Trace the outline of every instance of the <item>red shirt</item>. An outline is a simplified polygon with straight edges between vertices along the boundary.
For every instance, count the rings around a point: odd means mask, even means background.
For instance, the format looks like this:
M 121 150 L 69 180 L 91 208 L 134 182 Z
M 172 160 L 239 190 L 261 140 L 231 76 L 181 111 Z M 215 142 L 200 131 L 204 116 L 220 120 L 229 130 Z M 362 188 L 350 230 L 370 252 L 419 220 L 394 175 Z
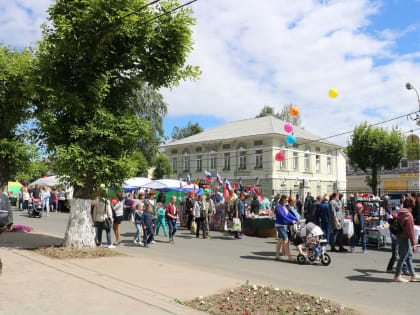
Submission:
M 175 203 L 173 206 L 170 204 L 169 203 L 166 207 L 166 219 L 174 219 L 171 217 L 168 216 L 170 215 L 176 217 L 178 213 L 178 208 Z

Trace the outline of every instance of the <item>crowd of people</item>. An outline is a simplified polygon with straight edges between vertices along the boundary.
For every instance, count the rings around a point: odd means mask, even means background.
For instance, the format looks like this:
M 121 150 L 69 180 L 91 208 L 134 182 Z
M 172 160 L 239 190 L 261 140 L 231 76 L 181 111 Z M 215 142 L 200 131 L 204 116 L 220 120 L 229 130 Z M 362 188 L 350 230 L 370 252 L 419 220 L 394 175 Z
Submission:
M 298 223 L 313 224 L 322 228 L 323 237 L 332 252 L 349 252 L 343 245 L 344 209 L 343 195 L 337 193 L 327 194 L 314 198 L 309 191 L 303 202 L 299 196 L 276 195 L 269 200 L 265 195 L 261 196 L 231 189 L 226 202 L 217 189 L 212 193 L 205 193 L 197 195 L 193 192 L 189 193 L 185 201 L 181 201 L 184 205 L 184 214 L 187 228 L 195 233 L 196 238 L 200 238 L 200 230 L 204 239 L 209 237 L 210 223 L 212 218 L 216 213 L 216 205 L 224 204 L 226 223 L 233 227 L 235 222 L 239 222 L 239 229 L 232 229 L 234 239 L 241 239 L 244 234 L 244 220 L 247 215 L 254 215 L 266 210 L 275 214 L 275 225 L 278 237 L 275 252 L 276 259 L 280 260 L 283 255 L 292 260 L 289 245 L 290 240 L 300 254 L 304 255 L 302 248 L 303 242 L 293 231 Z M 132 195 L 117 193 L 115 203 L 98 198 L 93 202 L 92 217 L 96 230 L 96 244 L 102 246 L 102 233 L 106 232 L 107 244 L 111 249 L 121 243 L 121 224 L 127 214 L 129 220 L 137 227 L 132 243 L 148 248 L 155 243 L 155 238 L 161 231 L 170 243 L 174 244 L 180 213 L 176 197 L 172 196 L 166 205 L 166 196 L 162 192 L 156 199 L 156 191 L 153 190 Z M 412 259 L 413 252 L 417 250 L 418 242 L 415 238 L 414 225 L 420 223 L 420 196 L 416 193 L 402 195 L 398 207 L 392 209 L 387 198 L 383 199 L 386 218 L 392 220 L 394 228 L 390 229 L 392 254 L 386 269 L 387 272 L 394 273 L 396 282 L 420 281 L 415 272 Z M 59 189 L 36 185 L 32 187 L 23 187 L 17 194 L 18 206 L 20 210 L 27 210 L 31 203 L 39 202 L 46 213 L 61 211 L 65 210 L 66 192 L 64 188 Z M 367 253 L 366 238 L 366 223 L 360 196 L 356 194 L 349 197 L 346 208 L 351 217 L 354 230 L 354 236 L 349 251 L 354 254 L 357 243 L 361 242 L 363 253 Z M 114 232 L 116 241 L 112 245 L 111 238 L 111 228 Z M 403 279 L 401 275 L 410 275 L 410 280 Z
M 29 207 L 34 205 L 40 203 L 43 211 L 45 211 L 47 216 L 48 216 L 50 212 L 63 212 L 67 210 L 67 208 L 65 204 L 67 197 L 66 191 L 64 187 L 58 189 L 55 187 L 43 186 L 41 189 L 38 184 L 34 186 L 23 186 L 17 194 L 17 200 L 18 208 L 22 211 L 27 211 Z

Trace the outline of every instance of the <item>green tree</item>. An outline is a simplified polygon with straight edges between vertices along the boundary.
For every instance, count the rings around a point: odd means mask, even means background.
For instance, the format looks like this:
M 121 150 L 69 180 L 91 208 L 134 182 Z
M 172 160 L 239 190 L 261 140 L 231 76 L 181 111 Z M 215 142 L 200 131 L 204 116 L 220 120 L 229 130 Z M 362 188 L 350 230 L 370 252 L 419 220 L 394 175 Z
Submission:
M 41 160 L 33 160 L 28 163 L 27 167 L 20 169 L 17 173 L 15 177 L 18 180 L 22 180 L 26 181 L 31 182 L 43 176 L 47 175 L 50 171 L 51 169 L 50 164 L 48 161 L 39 159 Z
M 30 75 L 33 64 L 33 57 L 31 52 L 27 49 L 19 51 L 5 47 L 0 44 L 0 191 L 7 191 L 8 180 L 15 177 L 18 171 L 26 168 L 31 158 L 33 158 L 33 152 L 30 145 L 25 142 L 20 126 L 31 116 L 31 102 L 32 96 L 31 77 Z
M 163 119 L 167 114 L 167 105 L 164 100 L 162 95 L 152 86 L 139 80 L 134 97 L 132 100 L 132 105 L 135 110 L 138 117 L 146 119 L 151 122 L 154 132 L 150 133 L 149 137 L 145 137 L 141 138 L 138 148 L 143 154 L 149 164 L 151 164 L 153 159 L 157 154 L 159 145 L 166 139 L 164 134 L 163 125 Z
M 170 176 L 172 173 L 172 167 L 170 162 L 167 156 L 163 154 L 160 154 L 154 158 L 153 164 L 155 168 L 153 172 L 153 179 L 161 179 L 165 177 L 163 176 Z
M 130 173 L 130 177 L 147 177 L 148 174 L 149 164 L 142 152 L 138 151 L 139 152 L 134 152 L 131 154 L 130 161 L 130 166 L 131 170 Z
M 407 137 L 406 144 L 407 156 L 408 160 L 412 161 L 416 160 L 420 160 L 420 150 L 419 139 L 417 135 L 412 134 Z
M 272 106 L 264 106 L 256 117 L 257 118 L 268 116 L 272 116 L 286 122 L 291 122 L 293 125 L 298 127 L 301 126 L 301 119 L 300 115 L 293 117 L 290 114 L 290 108 L 295 105 L 291 104 L 287 104 L 289 105 L 284 105 L 281 111 L 280 112 L 276 112 L 274 107 Z
M 394 128 L 389 132 L 383 128 L 375 128 L 365 123 L 356 127 L 346 149 L 347 154 L 351 165 L 357 169 L 360 169 L 367 174 L 366 182 L 372 189 L 372 193 L 376 195 L 379 182 L 378 172 L 382 167 L 387 170 L 391 170 L 399 165 L 400 161 L 404 155 L 405 147 L 405 139 L 399 129 Z
M 178 6 L 178 1 L 161 1 L 157 7 L 147 6 L 146 0 L 58 0 L 49 8 L 49 23 L 43 26 L 43 38 L 39 45 L 37 56 L 38 60 L 39 105 L 37 114 L 40 124 L 40 137 L 45 143 L 52 158 L 56 175 L 65 175 L 67 180 L 74 188 L 74 197 L 71 203 L 71 212 L 64 243 L 68 247 L 95 247 L 94 232 L 90 216 L 91 199 L 93 192 L 99 190 L 101 184 L 119 187 L 130 174 L 131 153 L 137 148 L 139 139 L 148 139 L 153 132 L 153 122 L 137 114 L 133 101 L 140 82 L 144 82 L 156 89 L 175 86 L 183 79 L 194 78 L 199 74 L 198 68 L 184 64 L 193 47 L 191 27 L 194 23 L 190 9 L 183 9 L 169 15 L 159 16 Z
M 197 134 L 203 132 L 204 130 L 200 125 L 199 123 L 192 124 L 192 122 L 188 122 L 187 126 L 180 128 L 176 126 L 173 128 L 172 135 L 172 139 L 177 140 L 178 140 Z

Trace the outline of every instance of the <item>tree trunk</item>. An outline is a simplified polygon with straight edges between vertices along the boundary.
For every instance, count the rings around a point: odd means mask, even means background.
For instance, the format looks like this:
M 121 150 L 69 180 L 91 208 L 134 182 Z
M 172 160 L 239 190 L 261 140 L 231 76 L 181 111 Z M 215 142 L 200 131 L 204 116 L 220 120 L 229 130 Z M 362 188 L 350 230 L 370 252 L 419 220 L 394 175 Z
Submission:
M 93 227 L 93 223 L 91 215 L 91 200 L 74 198 L 70 200 L 70 215 L 64 241 L 64 246 L 74 248 L 92 248 L 96 247 L 95 238 L 95 228 Z
M 5 193 L 7 194 L 8 185 L 9 175 L 9 168 L 8 161 L 7 157 L 3 157 L 5 158 L 0 158 L 0 191 Z
M 378 173 L 376 168 L 372 168 L 371 183 L 372 192 L 375 197 L 377 195 L 378 177 Z
M 95 231 L 91 214 L 91 203 L 93 191 L 93 187 L 90 179 L 82 186 L 75 186 L 74 189 L 73 199 L 70 200 L 70 215 L 67 229 L 65 235 L 64 246 L 75 248 L 92 248 L 96 247 L 95 238 Z M 87 178 L 93 178 L 91 176 Z

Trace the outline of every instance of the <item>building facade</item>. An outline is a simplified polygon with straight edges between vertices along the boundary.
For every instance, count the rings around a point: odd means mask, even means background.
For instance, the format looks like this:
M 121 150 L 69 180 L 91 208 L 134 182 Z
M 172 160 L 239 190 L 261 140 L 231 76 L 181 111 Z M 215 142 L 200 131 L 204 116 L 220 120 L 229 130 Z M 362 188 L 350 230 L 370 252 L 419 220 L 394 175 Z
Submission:
M 218 173 L 222 179 L 227 178 L 231 184 L 236 183 L 246 186 L 257 186 L 259 190 L 268 195 L 279 193 L 303 194 L 310 190 L 315 196 L 338 190 L 346 190 L 346 161 L 340 146 L 326 141 L 318 141 L 319 137 L 299 128 L 295 128 L 294 133 L 297 140 L 294 145 L 288 145 L 286 141 L 287 133 L 283 130 L 285 122 L 279 120 L 273 117 L 265 117 L 232 122 L 225 125 L 209 129 L 199 134 L 177 141 L 170 142 L 163 146 L 165 152 L 172 164 L 174 173 L 172 178 L 185 179 L 189 174 L 193 180 L 199 177 L 203 178 L 206 170 L 215 178 Z M 276 156 L 280 151 L 286 156 L 282 162 L 276 161 Z
M 407 158 L 403 158 L 400 163 L 399 167 L 392 170 L 386 170 L 382 169 L 379 173 L 380 179 L 380 183 L 378 187 L 380 194 L 396 192 L 419 191 L 420 183 L 419 178 L 420 160 L 409 161 Z M 355 192 L 370 192 L 371 188 L 365 183 L 366 175 L 363 171 L 356 170 L 348 164 L 347 169 L 347 185 L 348 191 Z

